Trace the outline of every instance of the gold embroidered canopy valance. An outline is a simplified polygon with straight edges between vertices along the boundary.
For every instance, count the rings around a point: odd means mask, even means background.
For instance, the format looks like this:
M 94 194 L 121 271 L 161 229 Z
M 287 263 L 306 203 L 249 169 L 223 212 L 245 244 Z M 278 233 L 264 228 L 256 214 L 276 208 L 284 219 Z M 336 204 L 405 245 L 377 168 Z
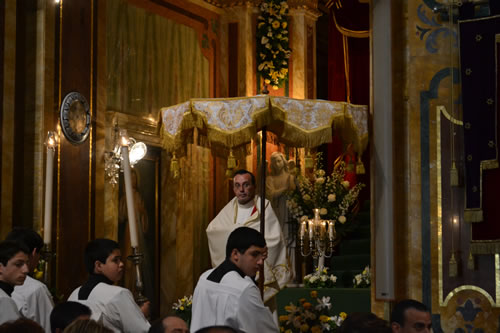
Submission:
M 321 100 L 302 100 L 284 97 L 263 96 L 228 98 L 192 99 L 183 103 L 161 109 L 161 131 L 163 146 L 167 151 L 174 151 L 185 144 L 185 131 L 196 127 L 205 133 L 209 142 L 219 144 L 231 148 L 249 142 L 264 126 L 279 136 L 280 140 L 293 146 L 311 148 L 332 141 L 332 127 L 339 132 L 344 141 L 353 143 L 357 152 L 361 154 L 366 147 L 368 138 L 368 115 L 367 106 Z

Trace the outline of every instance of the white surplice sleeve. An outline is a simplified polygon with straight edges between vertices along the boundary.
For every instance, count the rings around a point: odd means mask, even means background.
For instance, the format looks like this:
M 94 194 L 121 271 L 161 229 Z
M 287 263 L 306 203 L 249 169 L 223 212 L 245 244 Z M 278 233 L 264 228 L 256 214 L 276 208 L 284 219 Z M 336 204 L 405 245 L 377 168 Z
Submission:
M 120 328 L 121 332 L 128 333 L 137 333 L 148 332 L 150 324 L 145 317 L 133 298 L 132 293 L 128 290 L 123 288 L 120 292 L 116 294 L 107 306 L 108 310 L 107 313 L 103 313 L 103 319 L 105 326 L 110 326 L 105 322 L 107 321 L 114 327 Z
M 260 294 L 260 292 L 256 285 L 249 285 L 242 293 L 238 307 L 238 321 L 240 322 L 241 328 L 244 328 L 244 331 L 249 333 L 253 332 L 258 333 L 263 333 L 280 332 L 274 320 L 273 316 L 268 307 L 264 306 Z
M 19 312 L 16 304 L 10 297 L 6 296 L 0 296 L 0 324 L 2 324 L 9 321 L 14 321 L 20 318 L 21 316 Z

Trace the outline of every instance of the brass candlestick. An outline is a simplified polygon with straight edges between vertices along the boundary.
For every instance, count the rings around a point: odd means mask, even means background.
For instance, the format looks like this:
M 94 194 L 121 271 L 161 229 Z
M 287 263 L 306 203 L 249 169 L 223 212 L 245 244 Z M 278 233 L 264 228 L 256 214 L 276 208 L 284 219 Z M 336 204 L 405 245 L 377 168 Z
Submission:
M 135 290 L 136 288 L 135 299 L 137 304 L 141 305 L 148 301 L 147 297 L 142 294 L 143 292 L 144 286 L 142 281 L 141 266 L 144 255 L 140 253 L 137 247 L 132 247 L 132 251 L 133 251 L 132 255 L 131 255 L 126 258 L 134 264 L 136 276 Z

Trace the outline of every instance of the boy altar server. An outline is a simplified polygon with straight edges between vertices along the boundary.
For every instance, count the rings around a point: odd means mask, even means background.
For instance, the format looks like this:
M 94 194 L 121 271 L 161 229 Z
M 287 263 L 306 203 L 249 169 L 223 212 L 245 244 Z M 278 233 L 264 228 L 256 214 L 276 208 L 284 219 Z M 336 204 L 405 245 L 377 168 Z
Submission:
M 28 275 L 25 280 L 24 284 L 15 287 L 11 298 L 16 302 L 19 311 L 23 316 L 36 322 L 47 332 L 51 332 L 50 325 L 50 315 L 54 305 L 51 295 L 46 285 Z M 18 241 L 25 244 L 29 250 L 29 274 L 33 273 L 39 262 L 40 254 L 44 244 L 41 236 L 32 229 L 24 228 L 14 228 L 7 236 L 6 240 L 11 240 Z
M 135 333 L 148 332 L 150 325 L 141 309 L 135 302 L 132 294 L 128 289 L 113 285 L 122 278 L 124 265 L 121 259 L 121 255 L 118 243 L 109 239 L 97 239 L 88 243 L 85 252 L 85 266 L 90 275 L 88 281 L 78 288 L 74 290 L 67 301 L 77 301 L 88 306 L 92 311 L 92 319 L 101 322 L 107 327 L 116 332 Z M 142 307 L 146 311 L 148 304 Z
M 266 260 L 268 251 L 265 240 L 261 233 L 252 228 L 246 227 L 241 227 L 234 230 L 229 236 L 226 247 L 226 259 L 214 269 L 209 270 L 202 274 L 195 289 L 193 298 L 192 317 L 190 331 L 195 332 L 205 327 L 219 325 L 232 327 L 240 332 L 255 333 L 263 333 L 278 332 L 278 328 L 269 309 L 264 305 L 258 288 L 253 279 Z
M 16 304 L 11 297 L 11 295 L 14 289 L 14 286 L 23 284 L 29 271 L 28 266 L 28 257 L 29 251 L 26 245 L 19 242 L 11 241 L 4 241 L 0 243 L 0 325 L 6 322 L 16 320 L 21 317 Z

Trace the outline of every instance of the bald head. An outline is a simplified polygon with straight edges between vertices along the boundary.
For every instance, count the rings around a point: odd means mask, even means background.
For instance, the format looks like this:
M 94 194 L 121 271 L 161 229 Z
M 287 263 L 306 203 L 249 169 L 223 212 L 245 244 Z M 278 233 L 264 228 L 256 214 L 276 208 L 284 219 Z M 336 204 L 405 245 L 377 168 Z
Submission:
M 189 331 L 188 327 L 185 321 L 179 317 L 173 316 L 167 316 L 167 317 L 163 319 L 162 323 L 165 328 L 165 333 L 188 333 Z

